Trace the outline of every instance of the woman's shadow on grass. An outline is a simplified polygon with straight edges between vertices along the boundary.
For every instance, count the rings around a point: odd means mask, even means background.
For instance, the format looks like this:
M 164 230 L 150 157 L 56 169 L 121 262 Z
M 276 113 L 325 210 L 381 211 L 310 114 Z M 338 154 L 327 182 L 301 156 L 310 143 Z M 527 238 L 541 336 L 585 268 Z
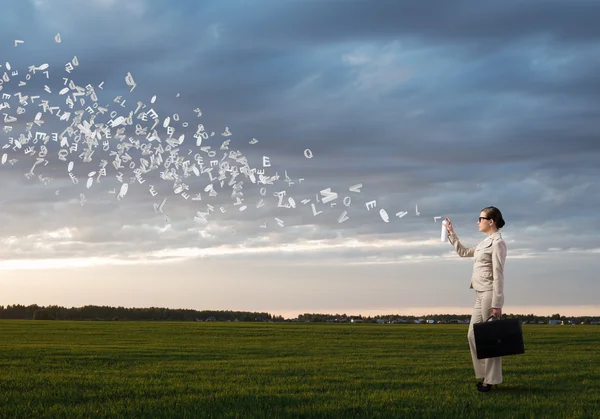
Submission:
M 522 384 L 501 384 L 496 388 L 492 389 L 491 393 L 496 392 L 506 394 L 539 394 L 541 389 L 539 387 Z M 557 388 L 551 388 L 545 387 L 543 390 L 544 394 L 553 393 L 559 394 L 563 394 L 566 392 L 564 390 Z

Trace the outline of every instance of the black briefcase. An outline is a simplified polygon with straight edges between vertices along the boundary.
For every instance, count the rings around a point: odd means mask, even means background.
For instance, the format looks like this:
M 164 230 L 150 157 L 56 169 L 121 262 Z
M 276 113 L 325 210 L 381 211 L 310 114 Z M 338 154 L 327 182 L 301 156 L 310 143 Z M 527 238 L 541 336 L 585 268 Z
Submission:
M 491 358 L 525 353 L 521 324 L 519 319 L 507 319 L 488 321 L 494 316 L 490 316 L 486 322 L 477 323 L 473 325 L 477 356 L 478 359 Z

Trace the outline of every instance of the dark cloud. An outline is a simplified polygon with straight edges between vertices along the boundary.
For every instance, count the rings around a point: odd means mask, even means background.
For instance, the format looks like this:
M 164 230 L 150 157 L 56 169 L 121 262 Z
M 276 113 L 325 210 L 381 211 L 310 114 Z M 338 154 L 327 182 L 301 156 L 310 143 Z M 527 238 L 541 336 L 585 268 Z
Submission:
M 502 44 L 540 34 L 547 35 L 564 42 L 595 41 L 600 33 L 593 16 L 600 12 L 600 7 L 596 2 L 590 1 L 567 3 L 560 1 L 510 1 L 499 3 L 479 3 L 466 0 L 449 3 L 442 0 L 424 3 L 414 2 L 407 3 L 390 0 L 382 0 L 375 5 L 367 1 L 340 1 L 312 2 L 292 1 L 255 3 L 243 2 L 241 8 L 237 2 L 221 2 L 222 10 L 237 5 L 237 19 L 233 19 L 235 29 L 244 34 L 253 33 L 247 42 L 287 44 L 302 43 L 372 42 L 393 37 L 417 38 L 426 42 L 455 42 L 469 45 L 486 44 Z M 251 10 L 260 10 L 261 13 L 246 13 Z

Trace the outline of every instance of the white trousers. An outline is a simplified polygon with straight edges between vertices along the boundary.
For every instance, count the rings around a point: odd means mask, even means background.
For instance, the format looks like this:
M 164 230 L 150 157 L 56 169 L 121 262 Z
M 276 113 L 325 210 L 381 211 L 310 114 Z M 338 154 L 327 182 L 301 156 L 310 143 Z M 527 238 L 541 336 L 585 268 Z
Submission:
M 477 323 L 484 322 L 492 315 L 492 310 L 491 306 L 493 290 L 488 291 L 476 291 L 476 299 L 471 318 L 468 333 L 468 338 L 474 369 L 476 378 L 483 379 L 486 384 L 500 384 L 502 381 L 502 357 L 482 359 L 477 359 L 477 355 L 473 329 L 473 325 Z

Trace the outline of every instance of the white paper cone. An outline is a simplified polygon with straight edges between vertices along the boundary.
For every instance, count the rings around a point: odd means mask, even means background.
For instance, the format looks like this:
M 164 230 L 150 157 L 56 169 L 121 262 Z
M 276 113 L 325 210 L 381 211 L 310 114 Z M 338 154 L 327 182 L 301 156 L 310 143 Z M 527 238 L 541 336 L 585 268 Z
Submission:
M 447 242 L 448 240 L 448 234 L 449 234 L 448 230 L 446 226 L 447 225 L 447 221 L 445 219 L 442 223 L 441 232 L 441 242 Z

